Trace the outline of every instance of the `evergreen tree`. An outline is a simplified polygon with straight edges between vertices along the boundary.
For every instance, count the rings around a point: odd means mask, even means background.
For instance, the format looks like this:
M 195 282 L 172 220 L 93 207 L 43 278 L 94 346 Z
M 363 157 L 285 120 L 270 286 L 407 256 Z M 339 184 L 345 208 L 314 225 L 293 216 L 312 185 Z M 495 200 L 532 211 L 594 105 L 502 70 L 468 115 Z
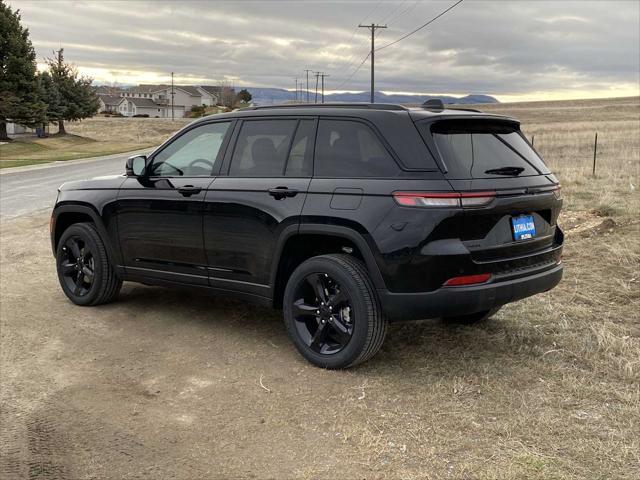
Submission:
M 63 118 L 63 109 L 61 105 L 61 96 L 49 72 L 44 71 L 38 75 L 38 81 L 40 98 L 46 103 L 47 107 L 43 117 L 43 124 L 55 123 Z
M 251 101 L 252 97 L 251 93 L 247 90 L 243 89 L 238 92 L 237 97 L 240 102 L 248 103 Z
M 66 134 L 64 123 L 65 120 L 70 121 L 80 120 L 95 115 L 99 109 L 99 99 L 95 91 L 92 86 L 92 79 L 87 77 L 80 77 L 76 68 L 72 65 L 65 63 L 62 48 L 56 52 L 56 57 L 47 59 L 47 63 L 49 67 L 49 72 L 59 95 L 59 107 L 60 115 L 57 120 L 59 129 L 59 134 Z
M 0 140 L 8 140 L 6 124 L 12 122 L 32 126 L 42 121 L 45 105 L 39 98 L 38 85 L 36 77 L 36 59 L 35 52 L 29 38 L 29 33 L 27 29 L 21 26 L 19 10 L 13 11 L 4 1 L 0 0 Z

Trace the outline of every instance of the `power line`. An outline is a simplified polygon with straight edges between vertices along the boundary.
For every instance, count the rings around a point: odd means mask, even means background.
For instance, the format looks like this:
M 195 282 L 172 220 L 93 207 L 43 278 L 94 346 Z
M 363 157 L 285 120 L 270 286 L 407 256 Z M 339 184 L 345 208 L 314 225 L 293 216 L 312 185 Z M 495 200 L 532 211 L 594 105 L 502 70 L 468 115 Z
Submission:
M 404 35 L 396 40 L 376 49 L 376 51 L 379 51 L 395 44 L 405 39 L 424 28 L 432 23 L 460 4 L 464 0 L 458 0 L 458 1 L 430 20 L 421 26 L 410 32 Z
M 372 52 L 369 52 L 362 60 L 356 69 L 352 72 L 350 76 L 336 87 L 335 90 L 339 90 L 342 86 L 349 82 L 353 77 L 355 75 L 370 56 Z
M 354 51 L 349 57 L 346 61 L 344 66 L 341 67 L 341 71 L 347 71 L 356 63 L 356 59 L 361 55 L 358 51 Z M 376 12 L 383 2 L 383 0 L 379 0 L 375 6 L 363 18 L 360 23 L 364 22 Z M 347 80 L 343 81 L 342 85 L 352 78 L 352 77 L 359 69 L 366 60 L 370 54 L 370 51 L 366 57 Z M 358 26 L 353 33 L 348 43 L 350 44 L 354 39 L 359 31 L 359 27 Z M 332 70 L 332 73 L 337 73 L 337 70 Z
M 398 20 L 408 13 L 410 11 L 414 9 L 422 0 L 415 0 L 413 4 L 409 6 L 404 10 L 394 17 L 387 22 L 388 26 L 390 27 L 398 22 Z
M 402 8 L 407 1 L 408 0 L 402 0 L 402 1 L 389 11 L 388 14 L 383 17 L 380 21 L 380 23 L 384 22 L 393 16 L 396 12 Z

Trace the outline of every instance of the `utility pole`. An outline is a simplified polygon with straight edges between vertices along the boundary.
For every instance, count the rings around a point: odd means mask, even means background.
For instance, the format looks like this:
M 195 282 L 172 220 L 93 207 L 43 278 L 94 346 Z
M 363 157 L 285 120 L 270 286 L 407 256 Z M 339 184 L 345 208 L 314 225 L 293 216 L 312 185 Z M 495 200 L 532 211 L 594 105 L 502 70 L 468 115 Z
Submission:
M 309 103 L 310 99 L 309 98 L 309 72 L 312 70 L 306 69 L 305 68 L 306 78 L 306 103 Z
M 375 30 L 380 29 L 387 28 L 387 25 L 378 25 L 373 23 L 370 25 L 365 25 L 359 24 L 358 27 L 361 28 L 366 28 L 370 29 L 371 33 L 371 49 L 370 53 L 371 61 L 371 84 L 370 103 L 374 103 L 374 94 L 375 90 L 374 81 L 374 68 L 375 63 L 374 59 L 375 51 L 375 41 L 374 43 L 375 35 Z
M 326 74 L 322 72 L 321 74 L 320 72 L 321 82 L 321 103 L 325 104 L 324 103 L 324 78 L 330 76 L 329 74 Z
M 171 113 L 172 121 L 174 121 L 174 98 L 175 94 L 174 89 L 174 72 L 171 72 Z
M 295 77 L 295 103 L 298 103 L 298 79 L 299 78 Z
M 316 79 L 315 94 L 315 98 L 314 103 L 316 103 L 317 105 L 318 93 L 318 85 L 319 77 L 322 72 L 314 72 Z

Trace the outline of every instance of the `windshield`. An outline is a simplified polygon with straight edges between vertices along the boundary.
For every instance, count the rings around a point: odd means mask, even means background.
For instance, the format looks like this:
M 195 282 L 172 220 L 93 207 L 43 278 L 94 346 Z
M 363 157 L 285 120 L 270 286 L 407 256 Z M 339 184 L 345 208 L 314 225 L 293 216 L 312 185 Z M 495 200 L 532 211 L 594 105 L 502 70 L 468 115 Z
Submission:
M 471 119 L 473 120 L 445 120 L 433 123 L 418 123 L 419 128 L 423 136 L 430 133 L 448 172 L 448 177 L 461 179 L 476 178 L 494 178 L 508 176 L 530 176 L 550 173 L 543 161 L 524 138 L 517 124 L 511 122 Z

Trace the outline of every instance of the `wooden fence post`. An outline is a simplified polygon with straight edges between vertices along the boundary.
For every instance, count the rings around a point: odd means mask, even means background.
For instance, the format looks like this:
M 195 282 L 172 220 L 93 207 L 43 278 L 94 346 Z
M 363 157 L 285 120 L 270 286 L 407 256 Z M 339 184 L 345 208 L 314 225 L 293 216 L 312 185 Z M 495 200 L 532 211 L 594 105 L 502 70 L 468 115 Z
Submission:
M 535 139 L 535 135 L 532 135 L 531 144 L 532 148 L 534 145 Z
M 593 164 L 593 166 L 592 175 L 595 176 L 596 172 L 596 167 L 597 151 L 597 147 L 598 135 L 596 131 L 595 135 L 594 144 Z

